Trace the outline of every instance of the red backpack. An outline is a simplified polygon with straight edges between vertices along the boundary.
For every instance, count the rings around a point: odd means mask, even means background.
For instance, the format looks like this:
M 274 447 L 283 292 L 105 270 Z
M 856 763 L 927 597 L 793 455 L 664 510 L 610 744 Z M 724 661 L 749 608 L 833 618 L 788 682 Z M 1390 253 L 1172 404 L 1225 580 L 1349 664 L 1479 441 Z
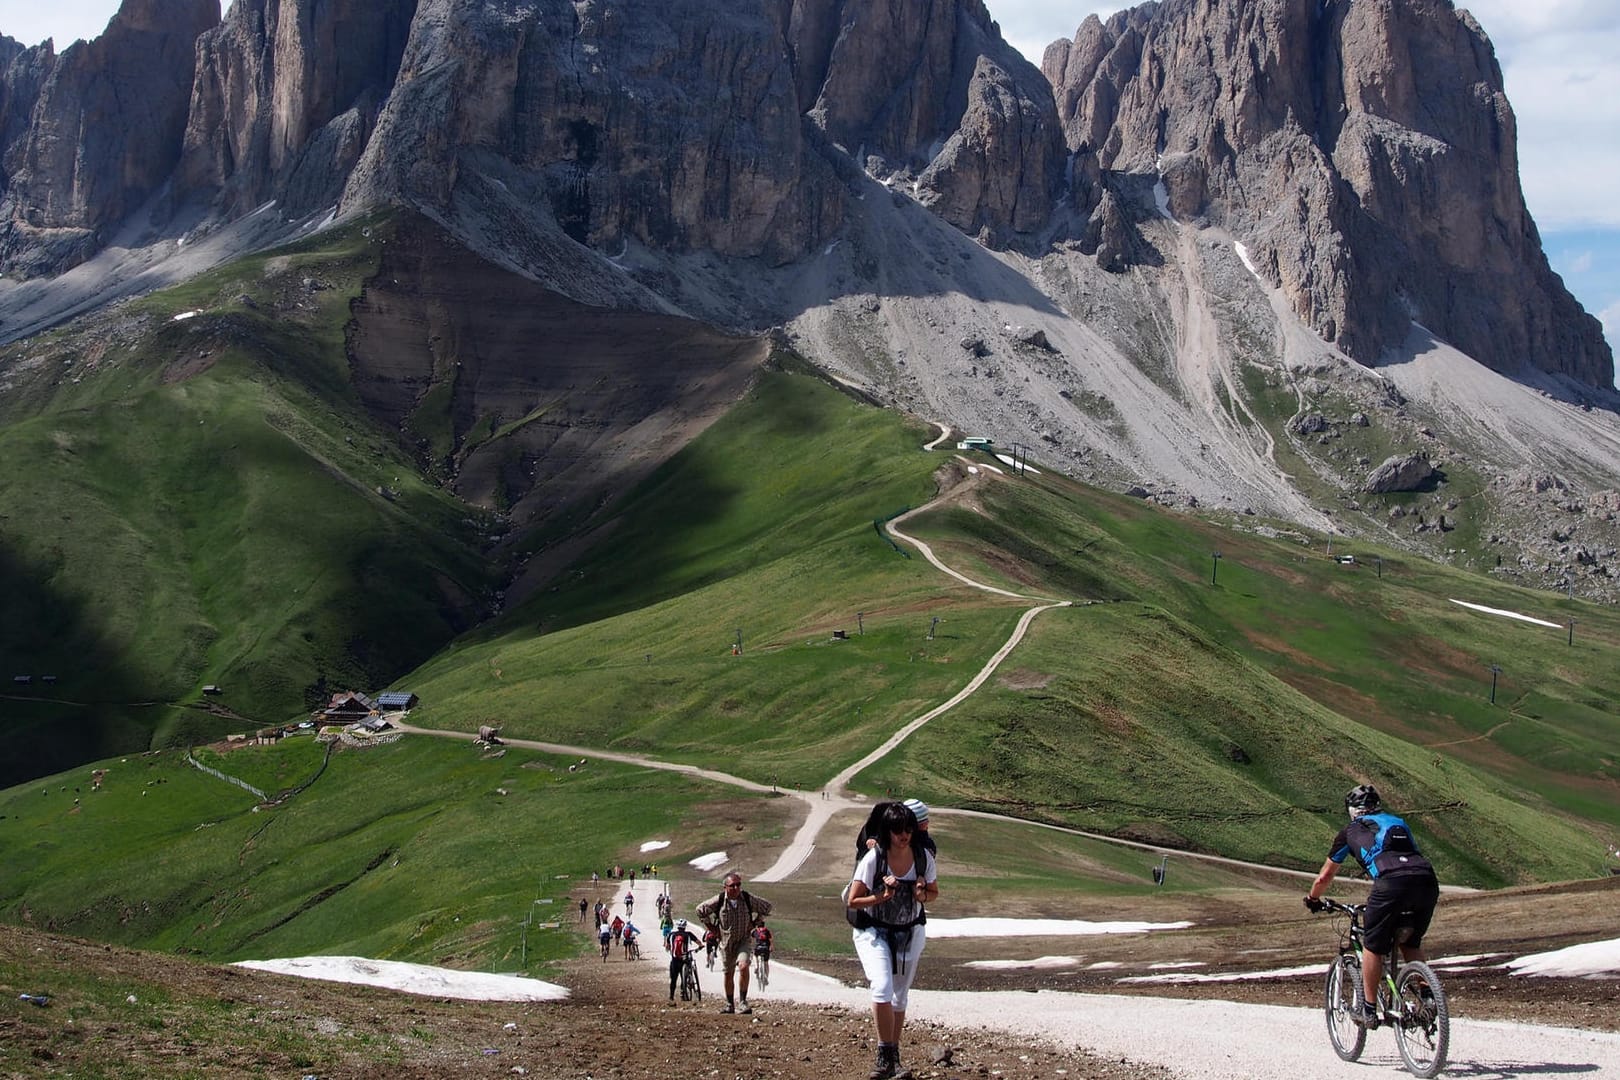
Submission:
M 670 950 L 673 957 L 680 958 L 686 954 L 688 940 L 686 932 L 682 931 L 678 931 L 671 935 L 671 945 Z

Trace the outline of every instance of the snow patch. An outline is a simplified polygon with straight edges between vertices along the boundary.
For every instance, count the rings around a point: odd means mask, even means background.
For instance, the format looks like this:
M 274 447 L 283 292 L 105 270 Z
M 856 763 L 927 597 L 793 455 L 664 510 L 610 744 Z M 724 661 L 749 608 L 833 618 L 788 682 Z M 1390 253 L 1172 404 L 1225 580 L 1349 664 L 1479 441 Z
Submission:
M 1562 628 L 1564 624 L 1544 620 L 1506 610 L 1492 608 L 1451 598 L 1451 603 L 1473 610 L 1518 620 L 1542 626 L 1554 628 Z
M 929 939 L 947 938 L 1057 936 L 1080 936 L 1133 933 L 1190 928 L 1193 922 L 1154 923 L 1122 921 L 1094 922 L 1079 920 L 1001 918 L 976 918 L 946 919 L 930 918 L 926 927 Z
M 314 956 L 296 958 L 238 962 L 234 966 L 325 981 L 375 986 L 423 996 L 486 1001 L 550 1001 L 567 999 L 570 993 L 565 987 L 522 976 L 469 972 L 431 966 L 348 956 Z
M 171 321 L 178 322 L 188 320 L 201 314 L 201 310 L 192 310 L 179 313 L 172 317 Z
M 1044 956 L 1029 960 L 989 960 L 965 962 L 962 967 L 983 970 L 1048 969 L 1067 968 L 1077 966 L 1079 960 L 1073 957 L 1057 956 Z
M 1258 280 L 1265 284 L 1253 260 L 1249 249 L 1242 242 L 1234 242 L 1234 249 L 1240 260 L 1247 270 Z
M 1515 974 L 1545 977 L 1554 976 L 1588 978 L 1600 978 L 1620 973 L 1620 938 L 1576 945 L 1549 952 L 1525 956 L 1504 965 Z
M 1218 983 L 1325 974 L 1328 965 L 1324 963 L 1297 967 L 1254 972 L 1216 973 L 1203 973 L 1181 972 L 1142 976 L 1121 977 L 1117 982 L 1135 984 L 1178 983 Z
M 690 860 L 688 864 L 700 871 L 706 872 L 714 870 L 726 864 L 729 860 L 729 854 L 723 851 L 704 854 Z
M 659 841 L 650 841 L 641 845 L 639 850 L 642 853 L 665 849 L 671 846 L 671 842 L 666 840 Z

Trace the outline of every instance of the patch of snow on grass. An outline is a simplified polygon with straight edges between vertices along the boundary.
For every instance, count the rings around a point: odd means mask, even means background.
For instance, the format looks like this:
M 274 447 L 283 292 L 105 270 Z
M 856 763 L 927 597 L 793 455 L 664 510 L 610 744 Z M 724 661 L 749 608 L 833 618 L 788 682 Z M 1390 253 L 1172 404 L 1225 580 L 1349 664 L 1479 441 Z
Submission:
M 667 848 L 672 845 L 670 841 L 651 841 L 641 845 L 639 851 L 643 853 L 659 850 Z
M 1122 921 L 1108 922 L 1092 922 L 1081 920 L 990 918 L 930 919 L 926 925 L 929 939 L 946 938 L 1056 936 L 1081 936 L 1146 932 L 1158 930 L 1184 929 L 1193 926 L 1193 922 L 1155 923 Z
M 315 956 L 272 960 L 240 962 L 234 966 L 325 981 L 375 986 L 423 996 L 486 1001 L 549 1001 L 566 999 L 570 993 L 565 987 L 521 976 L 462 971 L 425 965 L 342 956 Z
M 1251 980 L 1325 974 L 1327 967 L 1326 963 L 1289 968 L 1254 972 L 1215 973 L 1202 973 L 1182 972 L 1153 975 L 1124 977 L 1116 981 L 1121 983 L 1142 984 L 1167 983 L 1206 983 L 1247 981 Z
M 1511 611 L 1492 608 L 1451 598 L 1452 603 L 1469 609 L 1522 621 L 1542 626 L 1556 628 L 1562 628 L 1564 624 L 1543 620 Z
M 1044 956 L 1030 960 L 990 960 L 965 962 L 962 967 L 985 970 L 1046 969 L 1065 968 L 1077 966 L 1079 960 L 1073 957 L 1055 956 Z
M 726 864 L 729 860 L 729 855 L 725 852 L 714 852 L 701 855 L 689 861 L 689 865 L 700 871 L 708 872 L 716 869 Z
M 1605 941 L 1591 942 L 1549 952 L 1525 956 L 1504 965 L 1516 974 L 1532 976 L 1550 976 L 1592 978 L 1600 978 L 1620 973 L 1620 938 Z
M 201 314 L 201 310 L 192 310 L 179 313 L 173 316 L 171 321 L 177 322 L 191 319 Z
M 995 457 L 1010 467 L 1020 468 L 1022 472 L 1032 475 L 1041 475 L 1039 470 L 1026 464 L 1020 467 L 1011 455 L 996 453 Z

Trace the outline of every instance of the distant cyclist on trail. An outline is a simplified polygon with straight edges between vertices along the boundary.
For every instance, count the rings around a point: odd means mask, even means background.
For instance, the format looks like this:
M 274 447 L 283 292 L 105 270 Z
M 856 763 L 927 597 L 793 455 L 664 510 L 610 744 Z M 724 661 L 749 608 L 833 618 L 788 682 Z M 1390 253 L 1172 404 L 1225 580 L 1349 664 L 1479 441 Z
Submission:
M 1403 960 L 1425 960 L 1422 943 L 1438 900 L 1438 881 L 1431 863 L 1420 853 L 1403 818 L 1381 810 L 1381 796 L 1372 785 L 1360 785 L 1345 795 L 1345 806 L 1351 820 L 1335 837 L 1329 854 L 1303 903 L 1314 912 L 1321 909 L 1320 900 L 1346 857 L 1353 855 L 1374 882 L 1364 913 L 1363 991 L 1361 1023 L 1371 1028 L 1378 1024 L 1377 990 L 1384 973 L 1384 957 L 1396 943 L 1397 932 L 1404 926 L 1412 928 L 1410 938 L 1400 946 Z
M 624 898 L 624 902 L 627 916 L 633 912 L 634 902 L 634 897 L 632 892 L 627 890 Z

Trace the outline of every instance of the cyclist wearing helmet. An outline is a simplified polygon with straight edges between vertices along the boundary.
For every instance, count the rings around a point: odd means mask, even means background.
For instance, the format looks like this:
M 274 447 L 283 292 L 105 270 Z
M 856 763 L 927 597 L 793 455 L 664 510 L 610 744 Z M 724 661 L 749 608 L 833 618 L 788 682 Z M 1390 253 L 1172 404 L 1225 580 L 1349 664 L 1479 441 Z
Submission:
M 1400 944 L 1403 960 L 1424 960 L 1422 943 L 1438 899 L 1438 883 L 1432 864 L 1421 855 L 1403 818 L 1382 810 L 1380 794 L 1370 785 L 1360 785 L 1345 795 L 1345 806 L 1351 820 L 1335 837 L 1329 854 L 1304 901 L 1312 911 L 1320 910 L 1320 899 L 1346 857 L 1352 854 L 1374 881 L 1364 916 L 1363 990 L 1362 1022 L 1368 1026 L 1377 1025 L 1377 989 L 1383 978 L 1384 957 L 1396 943 L 1397 934 L 1404 925 L 1411 928 L 1411 936 Z
M 691 950 L 700 943 L 699 938 L 689 930 L 687 920 L 683 918 L 675 921 L 667 944 L 671 957 L 669 971 L 670 978 L 669 991 L 669 1000 L 673 1004 L 675 990 L 682 966 Z

